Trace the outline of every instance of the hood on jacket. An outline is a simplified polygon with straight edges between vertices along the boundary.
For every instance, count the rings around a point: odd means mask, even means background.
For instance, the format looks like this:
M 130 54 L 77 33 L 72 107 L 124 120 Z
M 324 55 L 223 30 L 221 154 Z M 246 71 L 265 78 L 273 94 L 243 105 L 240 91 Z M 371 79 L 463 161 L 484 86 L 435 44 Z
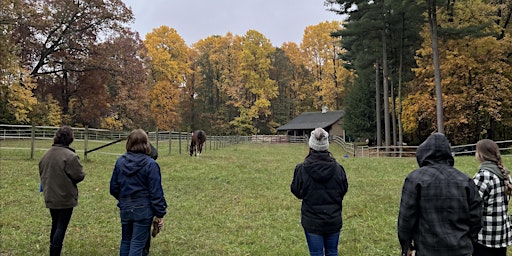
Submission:
M 328 151 L 318 151 L 312 150 L 305 160 L 303 168 L 306 173 L 314 180 L 319 183 L 323 183 L 331 179 L 335 172 L 337 164 Z
M 436 164 L 444 164 L 452 166 L 454 165 L 454 159 L 452 155 L 450 144 L 448 140 L 444 134 L 440 133 L 434 133 L 427 138 L 418 148 L 416 152 L 416 157 L 419 167 Z
M 150 157 L 146 155 L 141 153 L 138 153 L 128 152 L 122 156 L 123 161 L 120 162 L 120 166 L 123 173 L 127 176 L 131 176 L 135 175 L 138 171 L 142 170 L 147 164 L 147 162 L 149 158 Z

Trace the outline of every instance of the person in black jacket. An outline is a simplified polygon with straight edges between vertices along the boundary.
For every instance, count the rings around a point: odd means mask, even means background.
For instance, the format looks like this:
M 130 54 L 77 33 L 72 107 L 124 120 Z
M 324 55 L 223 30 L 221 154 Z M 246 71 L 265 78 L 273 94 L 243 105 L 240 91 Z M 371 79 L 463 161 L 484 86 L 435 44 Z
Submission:
M 340 165 L 328 150 L 329 144 L 329 135 L 323 128 L 316 128 L 311 134 L 309 141 L 309 152 L 304 161 L 296 166 L 292 182 L 290 186 L 291 191 L 298 199 L 302 199 L 301 216 L 301 223 L 305 231 L 305 235 L 309 250 L 311 256 L 324 255 L 329 256 L 334 255 L 338 255 L 338 243 L 342 225 L 342 202 L 344 197 L 348 190 L 348 182 L 344 168 Z
M 150 251 L 151 241 L 151 236 L 148 236 L 148 238 L 146 242 L 142 252 L 142 256 L 149 256 L 150 254 L 149 249 Z M 156 148 L 150 142 L 150 151 L 148 155 L 152 158 L 152 159 L 157 160 L 158 156 L 158 152 Z

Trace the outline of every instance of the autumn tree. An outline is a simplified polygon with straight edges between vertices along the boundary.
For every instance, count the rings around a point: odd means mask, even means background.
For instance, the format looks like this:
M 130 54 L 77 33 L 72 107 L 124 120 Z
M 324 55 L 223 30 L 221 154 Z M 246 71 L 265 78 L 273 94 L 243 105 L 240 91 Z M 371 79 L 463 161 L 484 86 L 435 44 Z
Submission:
M 152 87 L 150 94 L 151 103 L 150 110 L 157 123 L 159 129 L 167 130 L 165 129 L 178 130 L 181 124 L 181 120 L 178 109 L 183 96 L 181 87 L 185 85 L 187 75 L 191 72 L 188 60 L 188 47 L 175 29 L 165 26 L 153 29 L 151 33 L 147 34 L 144 43 L 147 49 L 150 60 Z
M 239 114 L 234 120 L 230 122 L 238 133 L 246 135 L 258 133 L 262 129 L 268 129 L 267 125 L 267 121 L 270 114 L 270 100 L 277 96 L 277 87 L 274 81 L 270 79 L 269 74 L 271 67 L 271 59 L 274 49 L 270 41 L 260 33 L 254 30 L 248 30 L 245 35 L 241 37 L 239 57 L 240 62 L 239 75 L 239 83 L 234 83 L 235 87 L 230 88 L 229 96 L 233 99 L 233 104 L 238 108 Z
M 216 35 L 205 38 L 192 45 L 192 47 L 198 56 L 195 65 L 198 67 L 194 70 L 199 74 L 196 77 L 200 80 L 200 84 L 196 88 L 194 96 L 194 107 L 191 111 L 198 112 L 197 117 L 190 122 L 197 127 L 203 127 L 212 134 L 227 135 L 232 133 L 229 121 L 233 120 L 238 114 L 238 109 L 234 106 L 231 95 L 236 95 L 236 91 L 232 89 L 238 80 L 238 54 L 240 46 L 235 43 L 240 41 L 240 37 L 228 33 L 224 36 Z
M 278 88 L 277 97 L 271 100 L 271 109 L 272 117 L 269 125 L 271 127 L 271 133 L 276 133 L 275 127 L 276 128 L 284 124 L 296 116 L 295 111 L 296 105 L 296 98 L 293 96 L 298 95 L 291 85 L 294 80 L 295 67 L 290 58 L 282 48 L 276 48 L 272 58 L 272 69 L 270 70 L 269 77 L 276 82 L 277 88 Z
M 446 77 L 442 82 L 446 132 L 456 144 L 473 143 L 482 138 L 488 138 L 495 139 L 501 137 L 497 133 L 497 127 L 508 127 L 512 125 L 507 119 L 511 117 L 511 102 L 510 97 L 512 88 L 510 63 L 504 56 L 510 55 L 512 47 L 510 40 L 499 39 L 502 31 L 496 22 L 497 6 L 480 1 L 459 2 L 453 5 L 453 10 L 440 12 L 440 33 L 441 37 L 440 48 L 441 76 Z M 404 121 L 407 125 L 407 132 L 421 131 L 432 126 L 433 122 L 432 117 L 434 101 L 433 97 L 434 85 L 432 78 L 433 71 L 429 64 L 430 48 L 424 45 L 417 58 L 418 66 L 416 70 L 416 78 L 410 86 L 411 94 L 408 98 Z M 423 35 L 428 42 L 429 33 L 424 30 Z
M 306 66 L 313 74 L 315 80 L 312 86 L 315 91 L 314 97 L 314 107 L 318 110 L 325 106 L 331 109 L 342 109 L 342 101 L 346 93 L 344 85 L 351 82 L 352 78 L 352 74 L 344 68 L 344 62 L 337 57 L 342 53 L 339 39 L 331 36 L 332 33 L 341 30 L 341 23 L 337 21 L 325 22 L 306 27 L 300 47 L 305 54 Z
M 291 110 L 287 120 L 291 120 L 303 112 L 312 111 L 312 107 L 314 104 L 314 97 L 310 97 L 315 94 L 314 89 L 312 85 L 315 80 L 312 71 L 307 64 L 305 54 L 295 42 L 287 42 L 282 45 L 281 48 L 284 52 L 289 60 L 291 65 L 291 75 L 289 83 L 290 98 L 293 99 L 294 104 L 292 110 Z
M 37 101 L 33 94 L 36 85 L 32 80 L 27 70 L 20 67 L 20 60 L 17 54 L 19 50 L 12 37 L 11 32 L 15 26 L 18 9 L 15 8 L 19 5 L 18 1 L 12 0 L 0 0 L 1 13 L 0 18 L 0 51 L 0 123 L 21 123 L 26 124 L 32 122 L 31 113 L 37 106 Z
M 20 46 L 20 66 L 24 69 L 28 70 L 37 84 L 37 89 L 33 90 L 38 99 L 42 102 L 46 99 L 56 100 L 62 109 L 62 123 L 88 125 L 76 115 L 77 110 L 72 108 L 83 103 L 78 94 L 88 91 L 81 87 L 80 79 L 88 77 L 102 68 L 102 64 L 89 61 L 97 47 L 104 37 L 125 31 L 123 25 L 133 19 L 131 11 L 125 6 L 121 0 L 103 1 L 99 0 L 85 1 L 62 0 L 64 1 L 46 0 L 25 1 L 19 0 L 15 6 L 18 11 L 12 35 L 15 43 Z M 99 90 L 95 95 L 103 95 L 107 92 Z M 94 120 L 99 120 L 96 115 Z

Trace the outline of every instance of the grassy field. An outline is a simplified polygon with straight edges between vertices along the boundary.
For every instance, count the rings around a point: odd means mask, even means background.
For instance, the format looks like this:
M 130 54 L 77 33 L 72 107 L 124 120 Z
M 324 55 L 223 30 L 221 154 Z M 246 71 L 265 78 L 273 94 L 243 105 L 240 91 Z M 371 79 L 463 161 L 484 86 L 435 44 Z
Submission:
M 245 144 L 231 146 L 217 150 L 206 150 L 201 157 L 191 157 L 185 154 L 168 156 L 164 153 L 158 159 L 162 171 L 164 192 L 169 206 L 163 230 L 152 242 L 151 255 L 307 255 L 307 247 L 300 222 L 300 200 L 295 199 L 288 189 L 295 165 L 303 160 L 307 152 L 306 144 Z M 340 255 L 365 255 L 372 256 L 399 255 L 399 247 L 396 231 L 396 223 L 402 183 L 406 175 L 417 166 L 414 158 L 343 158 L 344 154 L 333 144 L 330 150 L 347 171 L 349 190 L 345 198 L 343 216 L 344 224 L 339 243 Z M 29 155 L 12 150 L 1 150 L 0 158 L 0 255 L 47 255 L 51 220 L 39 191 L 38 162 L 44 151 L 36 151 L 35 160 L 29 160 Z M 75 208 L 64 243 L 63 255 L 117 255 L 121 231 L 116 200 L 109 195 L 109 182 L 113 166 L 118 156 L 110 154 L 91 153 L 88 157 L 88 161 L 83 163 L 87 176 L 79 186 L 80 193 L 79 206 Z M 474 173 L 478 165 L 474 157 L 457 157 L 455 166 L 470 175 Z M 124 143 L 109 148 L 122 154 Z M 505 156 L 505 165 L 512 168 L 512 158 Z M 47 141 L 43 148 L 49 147 L 51 142 Z M 78 143 L 72 147 L 80 148 Z

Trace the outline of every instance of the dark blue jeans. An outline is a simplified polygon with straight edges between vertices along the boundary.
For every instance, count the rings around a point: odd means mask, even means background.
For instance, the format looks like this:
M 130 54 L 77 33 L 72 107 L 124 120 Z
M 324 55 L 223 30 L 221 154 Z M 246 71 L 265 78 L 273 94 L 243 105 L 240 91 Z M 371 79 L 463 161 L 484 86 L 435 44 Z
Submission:
M 120 256 L 139 256 L 141 255 L 146 242 L 149 237 L 153 218 L 153 214 L 151 208 L 148 206 L 140 206 L 136 207 L 131 207 L 120 210 L 120 215 L 122 227 L 122 236 L 120 248 Z
M 335 233 L 326 235 L 320 235 L 306 232 L 305 230 L 305 234 L 310 254 L 310 256 L 338 256 L 338 244 L 340 232 Z

